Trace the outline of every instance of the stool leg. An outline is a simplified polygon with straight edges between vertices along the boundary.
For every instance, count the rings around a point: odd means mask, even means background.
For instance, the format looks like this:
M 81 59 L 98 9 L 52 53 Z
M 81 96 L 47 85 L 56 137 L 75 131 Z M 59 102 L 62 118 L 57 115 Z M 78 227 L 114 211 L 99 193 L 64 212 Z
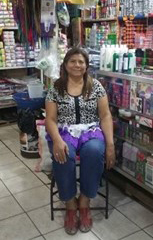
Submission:
M 108 180 L 108 176 L 107 171 L 105 176 L 107 177 L 105 177 L 106 183 L 106 200 L 105 198 L 106 202 L 106 207 L 105 218 L 108 219 L 108 206 L 109 192 L 109 187 Z
M 54 177 L 52 177 L 51 182 L 50 196 L 50 200 L 51 214 L 51 218 L 52 222 L 54 219 L 54 215 L 53 202 L 53 189 L 55 184 L 55 180 Z

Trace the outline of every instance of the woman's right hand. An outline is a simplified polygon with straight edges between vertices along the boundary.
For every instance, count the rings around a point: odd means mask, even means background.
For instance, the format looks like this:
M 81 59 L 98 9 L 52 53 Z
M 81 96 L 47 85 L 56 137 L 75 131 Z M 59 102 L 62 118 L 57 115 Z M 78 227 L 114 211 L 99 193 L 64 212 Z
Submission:
M 64 164 L 67 160 L 67 155 L 69 155 L 69 149 L 66 143 L 66 141 L 65 143 L 62 139 L 59 141 L 60 140 L 53 142 L 53 153 L 55 160 L 61 164 Z

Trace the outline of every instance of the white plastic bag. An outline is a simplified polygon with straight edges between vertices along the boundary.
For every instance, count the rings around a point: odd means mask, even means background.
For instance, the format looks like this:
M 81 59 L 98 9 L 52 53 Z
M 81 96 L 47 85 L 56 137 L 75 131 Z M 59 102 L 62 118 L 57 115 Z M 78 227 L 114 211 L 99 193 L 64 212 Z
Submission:
M 35 167 L 35 171 L 38 172 L 42 171 L 51 172 L 52 168 L 52 162 L 51 153 L 49 151 L 48 145 L 47 141 L 45 137 L 46 136 L 46 132 L 44 122 L 44 120 L 38 120 L 36 121 L 38 134 L 39 135 L 38 142 L 39 154 L 41 158 L 37 163 Z

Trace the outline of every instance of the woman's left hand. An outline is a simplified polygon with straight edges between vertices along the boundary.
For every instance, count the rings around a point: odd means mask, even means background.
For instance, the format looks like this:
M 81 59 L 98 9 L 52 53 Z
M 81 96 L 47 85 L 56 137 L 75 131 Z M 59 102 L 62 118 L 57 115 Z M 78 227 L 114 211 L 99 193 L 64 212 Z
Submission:
M 115 164 L 115 148 L 113 144 L 112 145 L 108 145 L 108 147 L 106 144 L 106 166 L 109 171 Z

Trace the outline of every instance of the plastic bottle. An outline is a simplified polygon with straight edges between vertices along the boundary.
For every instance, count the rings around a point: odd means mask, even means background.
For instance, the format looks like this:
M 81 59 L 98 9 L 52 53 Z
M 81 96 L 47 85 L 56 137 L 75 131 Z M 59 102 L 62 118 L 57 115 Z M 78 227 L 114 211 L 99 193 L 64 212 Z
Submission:
M 119 55 L 119 63 L 118 70 L 121 74 L 123 67 L 123 58 L 124 50 L 123 45 L 120 46 Z
M 107 46 L 105 53 L 105 68 L 104 66 L 105 71 L 112 71 L 112 65 L 113 59 L 112 61 L 113 57 L 113 48 L 110 44 L 110 46 Z
M 96 35 L 97 31 L 97 27 L 96 23 L 94 23 L 91 29 L 90 36 L 90 44 L 89 42 L 91 48 L 92 47 L 96 47 L 97 43 L 96 45 L 96 41 L 97 33 Z
M 129 61 L 128 66 L 128 73 L 130 74 L 134 74 L 136 66 L 136 62 L 135 49 L 131 49 L 129 50 L 128 59 L 128 63 Z
M 107 46 L 103 45 L 100 50 L 100 70 L 104 70 L 105 68 L 105 63 L 104 65 L 105 61 L 105 55 L 106 47 Z
M 128 53 L 126 49 L 125 50 L 125 51 L 123 55 L 123 73 L 128 73 Z
M 113 72 L 118 72 L 119 70 L 119 50 L 118 46 L 116 46 L 115 51 L 113 55 Z

